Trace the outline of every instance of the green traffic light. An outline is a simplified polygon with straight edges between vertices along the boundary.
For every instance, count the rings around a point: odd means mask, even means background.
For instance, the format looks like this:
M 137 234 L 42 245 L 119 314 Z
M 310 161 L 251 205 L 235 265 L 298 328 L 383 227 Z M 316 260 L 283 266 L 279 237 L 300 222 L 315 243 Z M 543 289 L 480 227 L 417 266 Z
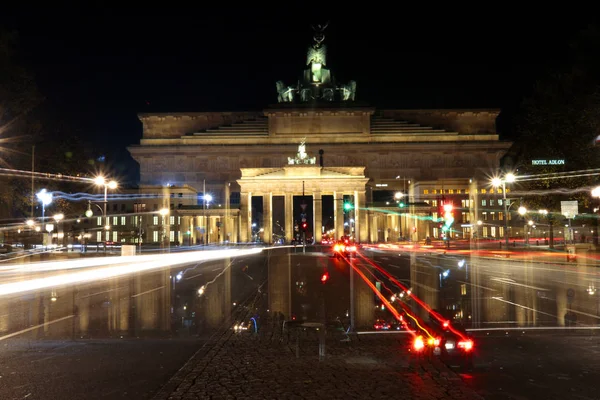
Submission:
M 353 207 L 351 203 L 344 203 L 344 209 L 347 210 L 351 210 Z
M 400 202 L 399 205 L 400 208 L 404 208 L 405 205 L 404 202 Z

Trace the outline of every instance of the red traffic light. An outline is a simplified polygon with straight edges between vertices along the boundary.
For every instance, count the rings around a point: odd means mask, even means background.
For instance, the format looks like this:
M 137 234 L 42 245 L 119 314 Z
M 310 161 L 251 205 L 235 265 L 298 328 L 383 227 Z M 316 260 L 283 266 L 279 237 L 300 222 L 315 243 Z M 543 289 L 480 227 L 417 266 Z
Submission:
M 321 277 L 321 281 L 323 284 L 327 282 L 329 278 L 329 274 L 330 273 L 326 272 L 324 273 L 323 273 Z
M 305 229 L 307 228 L 307 223 L 303 222 L 305 223 L 302 223 L 302 228 Z

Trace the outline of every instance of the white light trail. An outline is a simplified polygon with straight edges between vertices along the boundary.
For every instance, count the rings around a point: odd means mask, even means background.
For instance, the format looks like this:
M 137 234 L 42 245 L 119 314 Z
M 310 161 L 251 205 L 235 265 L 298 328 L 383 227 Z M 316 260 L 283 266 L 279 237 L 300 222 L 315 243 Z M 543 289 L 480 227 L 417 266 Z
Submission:
M 104 265 L 113 264 L 112 266 L 95 268 L 89 270 L 58 275 L 24 281 L 8 283 L 0 285 L 0 296 L 3 296 L 72 284 L 103 280 L 120 276 L 188 263 L 237 257 L 261 253 L 263 248 L 254 248 L 245 250 L 227 250 L 199 251 L 175 254 L 174 253 L 157 255 L 119 257 L 104 260 Z M 84 262 L 96 260 L 83 260 Z

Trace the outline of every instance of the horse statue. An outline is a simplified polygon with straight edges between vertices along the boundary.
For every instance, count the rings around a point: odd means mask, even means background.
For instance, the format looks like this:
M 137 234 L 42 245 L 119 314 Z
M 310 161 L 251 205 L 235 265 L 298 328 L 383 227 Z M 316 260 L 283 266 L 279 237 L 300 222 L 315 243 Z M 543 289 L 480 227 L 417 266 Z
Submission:
M 343 102 L 344 101 L 353 101 L 355 100 L 356 90 L 356 81 L 352 80 L 347 84 L 341 86 L 343 87 L 340 88 Z
M 286 102 L 293 102 L 295 89 L 293 87 L 289 86 L 286 87 L 284 83 L 281 81 L 277 81 L 276 83 L 276 87 L 278 94 L 278 101 L 279 103 Z

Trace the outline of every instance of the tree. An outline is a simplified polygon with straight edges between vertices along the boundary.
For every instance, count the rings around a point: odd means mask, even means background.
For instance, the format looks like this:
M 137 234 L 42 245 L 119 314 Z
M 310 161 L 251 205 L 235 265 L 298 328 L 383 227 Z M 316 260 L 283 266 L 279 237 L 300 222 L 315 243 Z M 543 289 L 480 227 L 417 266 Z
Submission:
M 589 188 L 595 178 L 583 176 L 564 179 L 551 179 L 548 174 L 570 171 L 597 168 L 600 163 L 600 151 L 595 145 L 595 139 L 600 133 L 600 64 L 599 60 L 590 60 L 586 53 L 588 49 L 600 47 L 600 32 L 591 28 L 581 32 L 572 44 L 573 62 L 565 68 L 551 72 L 537 82 L 530 96 L 524 99 L 514 121 L 514 128 L 519 136 L 505 160 L 504 167 L 508 170 L 517 171 L 519 176 L 524 177 L 515 188 L 513 195 L 523 196 L 525 206 L 531 210 L 545 209 L 549 211 L 547 218 L 550 228 L 550 245 L 553 245 L 553 226 L 562 224 L 564 219 L 560 214 L 560 202 L 564 200 L 577 200 L 583 209 L 590 208 L 590 195 Z M 532 160 L 565 160 L 565 165 L 533 165 Z

